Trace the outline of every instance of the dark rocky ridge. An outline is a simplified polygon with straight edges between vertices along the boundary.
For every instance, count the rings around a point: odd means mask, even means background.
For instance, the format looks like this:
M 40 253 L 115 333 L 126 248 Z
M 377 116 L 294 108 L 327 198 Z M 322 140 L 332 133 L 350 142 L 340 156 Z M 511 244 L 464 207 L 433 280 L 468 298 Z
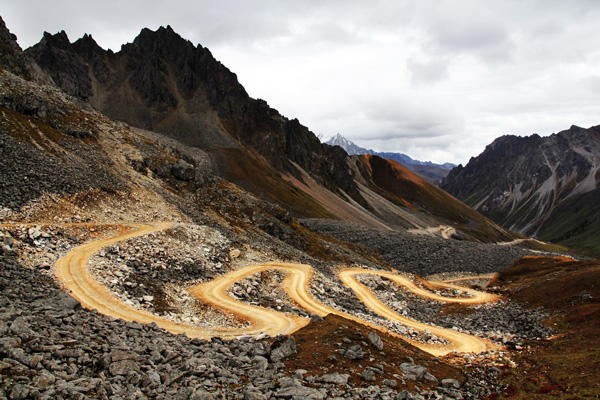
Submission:
M 20 47 L 16 42 L 17 37 L 8 30 L 3 20 L 0 17 L 0 67 L 18 75 L 22 76 L 26 79 L 31 79 L 31 73 Z
M 600 125 L 586 129 L 573 126 L 569 129 L 545 138 L 535 134 L 528 137 L 504 136 L 497 139 L 479 156 L 471 159 L 465 167 L 461 165 L 452 170 L 442 184 L 442 188 L 498 223 L 509 229 L 546 240 L 600 250 L 600 241 L 592 239 L 600 223 L 600 210 L 589 201 L 598 195 L 600 177 L 597 169 L 600 165 Z M 582 195 L 586 197 L 589 207 L 586 212 L 581 212 Z
M 30 80 L 35 80 L 41 83 L 49 83 L 53 81 L 40 69 L 38 65 L 31 60 L 30 57 L 23 53 L 22 50 L 16 41 L 17 37 L 9 31 L 1 17 L 0 18 L 0 69 L 4 69 L 25 79 Z
M 274 169 L 282 173 L 289 173 L 302 181 L 302 175 L 292 163 L 297 164 L 321 184 L 334 192 L 344 191 L 360 203 L 365 204 L 358 191 L 346 162 L 346 152 L 320 143 L 314 134 L 296 120 L 289 120 L 281 115 L 264 101 L 250 98 L 234 74 L 213 57 L 208 49 L 184 40 L 168 26 L 154 31 L 144 29 L 132 43 L 126 45 L 116 54 L 101 49 L 89 34 L 71 44 L 63 31 L 54 35 L 45 34 L 41 42 L 26 51 L 52 77 L 57 85 L 70 94 L 88 101 L 105 114 L 138 127 L 169 134 L 186 143 L 209 149 L 216 146 L 237 147 L 236 140 L 264 157 Z
M 320 143 L 313 133 L 296 119 L 290 120 L 282 116 L 264 101 L 250 98 L 233 73 L 214 58 L 208 49 L 183 39 L 168 26 L 154 31 L 143 29 L 136 39 L 116 53 L 101 49 L 90 35 L 86 35 L 72 44 L 64 31 L 55 35 L 45 34 L 41 42 L 26 51 L 46 70 L 60 88 L 110 117 L 142 129 L 161 133 L 204 154 L 210 172 L 238 185 L 262 199 L 279 205 L 298 218 L 340 218 L 379 227 L 385 225 L 404 228 L 451 224 L 458 220 L 466 223 L 455 228 L 470 227 L 464 238 L 471 240 L 496 241 L 511 235 L 479 215 L 470 225 L 471 216 L 461 212 L 453 216 L 431 214 L 427 208 L 415 208 L 402 199 L 402 192 L 387 193 L 391 188 L 402 185 L 401 179 L 413 179 L 395 175 L 382 188 L 365 187 L 354 162 L 341 148 Z M 433 193 L 426 201 L 430 203 L 440 202 L 441 197 Z M 446 210 L 441 204 L 435 208 Z
M 91 81 L 87 75 L 87 66 L 69 50 L 71 44 L 65 32 L 66 31 L 62 31 L 54 35 L 50 35 L 46 31 L 41 42 L 27 54 L 33 58 L 41 68 L 48 73 L 57 86 L 61 88 L 73 96 L 86 100 L 92 95 Z M 52 65 L 62 65 L 62 68 L 51 68 Z

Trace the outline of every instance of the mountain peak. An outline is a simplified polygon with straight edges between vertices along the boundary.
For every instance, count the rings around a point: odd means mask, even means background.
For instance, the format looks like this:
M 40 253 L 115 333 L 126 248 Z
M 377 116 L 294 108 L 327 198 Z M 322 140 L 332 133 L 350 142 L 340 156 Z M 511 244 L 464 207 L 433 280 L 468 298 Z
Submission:
M 160 26 L 155 32 L 147 28 L 143 28 L 138 36 L 133 40 L 133 45 L 138 46 L 144 51 L 156 51 L 157 49 L 161 49 L 164 55 L 172 55 L 183 46 L 192 48 L 194 47 L 190 41 L 185 39 L 175 32 L 169 24 L 166 27 Z M 126 45 L 123 47 L 127 47 L 130 45 Z M 173 52 L 169 52 L 169 50 L 173 50 Z
M 450 169 L 456 165 L 450 163 L 436 164 L 428 161 L 424 162 L 412 159 L 411 157 L 403 153 L 383 152 L 376 152 L 371 149 L 366 149 L 359 146 L 338 133 L 327 141 L 326 144 L 342 147 L 349 155 L 377 155 L 383 158 L 395 161 L 416 172 L 431 182 L 436 182 L 445 177 Z
M 27 49 L 25 53 L 34 59 L 37 63 L 51 78 L 54 82 L 66 92 L 71 95 L 85 100 L 90 97 L 92 93 L 91 82 L 87 74 L 88 68 L 85 61 L 78 56 L 76 49 L 69 39 L 64 30 L 53 35 L 45 31 L 41 41 L 37 44 Z
M 336 135 L 332 137 L 329 141 L 349 141 L 346 138 L 339 133 L 336 134 Z
M 347 153 L 351 155 L 356 154 L 371 154 L 372 151 L 360 147 L 340 134 L 341 133 L 337 133 L 336 135 L 332 137 L 325 143 L 334 146 L 338 146 L 343 148 Z
M 42 41 L 39 43 L 50 43 L 52 46 L 63 49 L 66 49 L 71 46 L 71 43 L 66 32 L 63 30 L 54 34 L 44 31 Z
M 598 161 L 600 154 L 600 135 L 594 127 L 586 129 L 573 125 L 569 129 L 544 137 L 535 134 L 523 137 L 508 135 L 495 139 L 479 156 L 472 158 L 464 168 L 451 170 L 443 186 L 449 193 L 464 201 L 508 229 L 545 240 L 572 245 L 578 241 L 585 242 L 596 234 L 597 230 L 590 221 L 598 220 L 600 208 L 596 207 L 600 180 Z M 583 204 L 587 213 L 578 213 Z
M 13 73 L 29 79 L 29 76 L 25 61 L 20 47 L 17 42 L 17 37 L 9 31 L 1 17 L 0 18 L 0 68 L 5 69 Z

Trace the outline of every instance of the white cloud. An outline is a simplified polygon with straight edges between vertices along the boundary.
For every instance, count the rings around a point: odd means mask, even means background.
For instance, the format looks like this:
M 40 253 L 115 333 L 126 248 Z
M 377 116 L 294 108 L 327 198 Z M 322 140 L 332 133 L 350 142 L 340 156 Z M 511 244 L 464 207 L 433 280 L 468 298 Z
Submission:
M 252 96 L 263 98 L 287 117 L 298 119 L 316 133 L 329 137 L 339 132 L 363 146 L 380 150 L 405 152 L 414 158 L 465 163 L 499 135 L 511 133 L 522 135 L 534 133 L 551 134 L 575 124 L 585 127 L 600 123 L 600 48 L 596 45 L 600 32 L 600 2 L 593 0 L 459 0 L 417 0 L 391 1 L 327 0 L 316 2 L 266 0 L 258 2 L 242 0 L 204 1 L 86 1 L 0 0 L 3 18 L 24 48 L 36 43 L 44 30 L 52 33 L 65 29 L 72 41 L 88 32 L 104 47 L 118 51 L 121 44 L 132 41 L 143 27 L 155 28 L 169 24 L 185 38 L 208 47 L 215 56 L 233 71 Z
M 407 60 L 407 68 L 412 76 L 412 81 L 415 85 L 426 84 L 433 84 L 448 77 L 449 60 L 441 58 L 436 59 L 425 60 L 415 59 L 411 59 Z

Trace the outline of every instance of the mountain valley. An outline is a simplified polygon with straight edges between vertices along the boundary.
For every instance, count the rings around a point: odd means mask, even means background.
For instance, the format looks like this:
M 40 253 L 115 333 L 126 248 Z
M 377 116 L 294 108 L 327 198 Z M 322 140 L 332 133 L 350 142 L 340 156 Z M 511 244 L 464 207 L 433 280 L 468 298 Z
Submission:
M 437 183 L 447 176 L 448 172 L 457 165 L 450 163 L 438 164 L 428 161 L 418 161 L 403 153 L 383 152 L 377 152 L 363 148 L 350 141 L 339 134 L 336 135 L 324 143 L 334 146 L 340 146 L 350 155 L 365 155 L 363 154 L 375 155 L 387 159 L 395 161 L 405 166 L 414 172 L 423 177 L 432 183 Z
M 89 34 L 71 44 L 65 32 L 44 35 L 40 43 L 22 52 L 3 22 L 0 27 L 0 342 L 0 398 L 17 399 L 358 399 L 412 399 L 577 398 L 598 395 L 600 388 L 592 376 L 599 366 L 597 260 L 576 261 L 563 255 L 569 249 L 528 239 L 492 221 L 395 161 L 372 155 L 349 155 L 341 148 L 324 144 L 296 119 L 286 119 L 264 101 L 250 98 L 234 74 L 212 56 L 209 50 L 183 39 L 169 27 L 144 31 L 117 53 L 101 49 Z M 584 166 L 564 185 L 573 186 L 569 200 L 588 186 L 594 167 Z M 578 357 L 567 365 L 579 374 L 570 383 L 565 373 L 569 353 L 577 350 Z M 531 380 L 524 372 L 533 364 Z M 586 341 L 585 354 L 577 341 Z

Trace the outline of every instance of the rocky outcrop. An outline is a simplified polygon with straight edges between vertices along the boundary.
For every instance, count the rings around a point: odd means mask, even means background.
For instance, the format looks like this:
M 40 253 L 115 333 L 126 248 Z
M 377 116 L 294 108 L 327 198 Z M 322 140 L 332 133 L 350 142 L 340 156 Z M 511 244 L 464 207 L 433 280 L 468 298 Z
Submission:
M 479 156 L 471 159 L 466 166 L 459 166 L 451 171 L 442 186 L 448 192 L 507 228 L 532 236 L 576 246 L 589 247 L 600 249 L 600 243 L 590 243 L 589 238 L 596 232 L 600 222 L 600 208 L 587 200 L 588 208 L 583 213 L 578 205 L 584 195 L 588 200 L 598 196 L 600 177 L 600 126 L 583 129 L 574 125 L 568 130 L 543 138 L 538 135 L 526 137 L 504 136 L 497 139 Z
M 303 176 L 297 165 L 318 182 L 333 192 L 346 192 L 355 200 L 365 205 L 347 165 L 345 151 L 321 144 L 312 132 L 297 120 L 289 120 L 281 115 L 264 101 L 250 98 L 233 73 L 213 57 L 209 50 L 183 39 L 169 26 L 153 31 L 144 28 L 132 43 L 126 45 L 116 54 L 101 49 L 89 34 L 71 44 L 63 31 L 54 35 L 45 34 L 41 42 L 27 51 L 54 80 L 56 84 L 70 94 L 88 101 L 107 115 L 127 122 L 132 125 L 165 133 L 185 142 L 209 150 L 215 146 L 236 147 L 240 145 L 264 157 L 277 172 L 291 175 L 302 181 Z
M 3 20 L 0 17 L 0 68 L 5 69 L 17 75 L 19 75 L 27 79 L 31 79 L 30 71 L 24 56 L 19 46 L 16 41 L 17 37 L 8 30 Z
M 17 37 L 9 31 L 1 17 L 0 18 L 0 69 L 6 70 L 27 80 L 35 80 L 41 83 L 50 83 L 51 79 L 43 72 L 32 59 L 23 53 L 17 42 Z
M 41 41 L 35 46 L 27 51 L 27 55 L 32 57 L 45 72 L 51 77 L 55 84 L 69 94 L 76 97 L 86 100 L 92 95 L 91 81 L 87 74 L 88 70 L 87 66 L 78 56 L 74 50 L 64 30 L 54 35 L 45 32 Z

